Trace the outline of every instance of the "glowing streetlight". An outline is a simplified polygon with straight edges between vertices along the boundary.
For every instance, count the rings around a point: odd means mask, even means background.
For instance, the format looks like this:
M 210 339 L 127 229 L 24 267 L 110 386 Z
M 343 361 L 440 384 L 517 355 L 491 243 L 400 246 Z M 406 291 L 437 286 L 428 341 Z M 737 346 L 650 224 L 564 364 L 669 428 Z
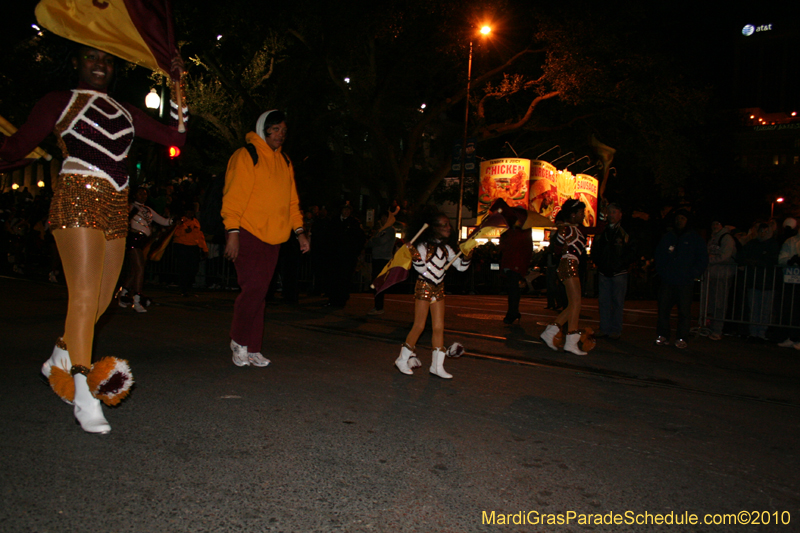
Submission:
M 160 106 L 160 102 L 161 100 L 155 88 L 151 88 L 150 92 L 147 95 L 145 99 L 145 104 L 148 109 L 158 109 Z
M 782 197 L 777 197 L 771 204 L 771 209 L 770 218 L 772 218 L 774 214 L 774 207 L 775 203 L 783 203 L 786 199 Z
M 461 172 L 459 186 L 459 199 L 457 211 L 457 231 L 460 236 L 461 231 L 463 208 L 463 199 L 465 179 L 465 173 L 468 126 L 469 106 L 469 96 L 471 85 L 471 73 L 473 49 L 473 42 L 471 39 L 470 43 L 468 65 L 468 69 L 467 88 L 465 96 L 465 111 L 464 128 L 461 149 Z M 480 33 L 484 36 L 488 35 L 491 31 L 491 27 L 485 25 L 480 29 Z

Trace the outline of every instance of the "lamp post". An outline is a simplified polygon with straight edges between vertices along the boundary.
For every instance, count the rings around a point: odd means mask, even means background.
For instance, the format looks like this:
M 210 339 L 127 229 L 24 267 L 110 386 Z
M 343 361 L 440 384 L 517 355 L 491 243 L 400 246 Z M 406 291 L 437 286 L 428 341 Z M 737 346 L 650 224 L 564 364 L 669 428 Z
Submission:
M 464 126 L 461 150 L 461 172 L 459 186 L 459 200 L 457 210 L 457 230 L 459 238 L 461 234 L 463 207 L 463 199 L 465 180 L 466 150 L 468 127 L 469 105 L 469 97 L 471 85 L 471 74 L 473 47 L 473 41 L 470 40 L 468 67 L 467 87 L 465 97 L 465 111 Z M 483 26 L 480 30 L 481 35 L 488 35 L 491 31 L 491 27 L 487 26 Z
M 774 207 L 775 203 L 780 203 L 784 202 L 785 199 L 782 197 L 778 197 L 771 203 L 771 207 L 770 218 L 773 218 L 774 214 Z

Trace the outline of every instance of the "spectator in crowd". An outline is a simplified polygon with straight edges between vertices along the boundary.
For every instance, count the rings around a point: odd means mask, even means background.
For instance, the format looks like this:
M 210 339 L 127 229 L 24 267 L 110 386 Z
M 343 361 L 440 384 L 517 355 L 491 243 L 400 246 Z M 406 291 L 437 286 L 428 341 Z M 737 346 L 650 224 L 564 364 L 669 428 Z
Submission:
M 508 309 L 503 321 L 506 324 L 511 324 L 515 321 L 521 319 L 519 308 L 521 297 L 521 290 L 520 283 L 526 283 L 525 278 L 527 276 L 533 254 L 532 229 L 522 229 L 522 222 L 518 222 L 503 233 L 500 238 L 499 248 L 501 255 L 500 268 L 504 276 L 507 293 Z
M 792 326 L 785 340 L 778 344 L 782 347 L 792 347 L 800 351 L 800 329 L 796 328 L 800 325 L 800 311 L 797 307 L 797 303 L 800 299 L 800 287 L 796 284 L 784 284 L 784 288 L 782 312 L 783 323 Z M 798 234 L 797 221 L 793 218 L 786 218 L 783 227 L 786 238 L 781 247 L 778 258 L 778 264 L 782 267 L 800 267 L 800 234 Z
M 670 315 L 672 308 L 677 305 L 678 317 L 675 346 L 680 349 L 686 348 L 690 327 L 691 308 L 694 282 L 701 277 L 708 265 L 708 253 L 703 238 L 690 227 L 690 212 L 680 208 L 675 214 L 672 228 L 665 233 L 655 250 L 655 259 L 656 269 L 660 279 L 660 285 L 658 293 L 657 344 L 663 346 L 670 344 Z
M 768 223 L 760 223 L 757 228 L 757 238 L 751 240 L 743 246 L 739 264 L 746 266 L 745 291 L 745 301 L 750 311 L 748 319 L 750 340 L 761 342 L 767 341 L 766 332 L 772 316 L 772 310 L 775 282 L 775 273 L 778 262 L 779 246 Z
M 371 279 L 375 279 L 386 265 L 393 257 L 396 238 L 394 226 L 396 219 L 396 215 L 401 208 L 397 205 L 394 210 L 381 215 L 377 229 L 369 241 L 371 248 L 371 259 L 372 263 L 371 275 Z M 384 293 L 380 292 L 374 296 L 374 307 L 366 314 L 371 315 L 379 315 L 384 313 Z
M 628 269 L 634 258 L 634 249 L 629 234 L 622 228 L 621 223 L 623 212 L 619 204 L 610 203 L 607 208 L 607 224 L 605 228 L 593 241 L 591 258 L 598 270 L 599 295 L 598 300 L 600 323 L 599 331 L 595 333 L 595 338 L 607 336 L 611 339 L 619 339 L 622 333 L 624 300 L 627 292 L 628 280 Z
M 179 289 L 183 297 L 189 296 L 195 278 L 197 274 L 201 256 L 207 256 L 208 252 L 207 244 L 199 222 L 195 216 L 195 211 L 191 207 L 186 209 L 184 216 L 180 219 L 174 232 L 172 240 L 178 274 Z
M 297 237 L 303 254 L 311 248 L 304 229 L 295 182 L 293 165 L 281 149 L 288 133 L 284 114 L 276 109 L 262 113 L 256 123 L 255 131 L 248 133 L 246 137 L 248 145 L 236 151 L 229 161 L 226 174 L 222 208 L 221 212 L 227 233 L 226 257 L 234 262 L 241 291 L 235 302 L 230 337 L 233 363 L 237 366 L 267 367 L 271 361 L 262 355 L 265 300 L 279 255 L 281 244 L 287 240 L 293 231 Z
M 704 286 L 706 296 L 700 300 L 705 302 L 711 318 L 709 340 L 721 340 L 725 315 L 728 307 L 730 291 L 736 274 L 737 239 L 721 221 L 721 217 L 717 217 L 711 224 L 711 235 L 707 244 L 707 250 L 709 258 L 709 265 Z
M 359 220 L 352 216 L 352 208 L 348 202 L 341 207 L 340 214 L 331 221 L 327 244 L 328 260 L 325 264 L 329 271 L 330 278 L 327 290 L 329 300 L 325 307 L 344 308 L 350 297 L 353 274 L 355 271 L 359 256 L 364 246 L 366 237 L 361 227 Z

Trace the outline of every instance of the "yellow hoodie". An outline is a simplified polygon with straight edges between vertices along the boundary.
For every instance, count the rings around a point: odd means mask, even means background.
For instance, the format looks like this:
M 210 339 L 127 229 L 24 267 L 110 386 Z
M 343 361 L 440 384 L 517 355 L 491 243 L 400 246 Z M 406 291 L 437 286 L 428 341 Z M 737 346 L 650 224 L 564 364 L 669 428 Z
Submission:
M 221 213 L 226 230 L 245 229 L 263 242 L 270 244 L 279 244 L 287 241 L 292 230 L 303 226 L 303 219 L 299 207 L 299 201 L 295 185 L 293 168 L 289 165 L 281 152 L 281 147 L 274 151 L 254 132 L 249 132 L 246 137 L 247 142 L 255 145 L 258 156 L 258 164 L 254 167 L 250 153 L 243 147 L 237 150 L 230 158 L 226 172 Z

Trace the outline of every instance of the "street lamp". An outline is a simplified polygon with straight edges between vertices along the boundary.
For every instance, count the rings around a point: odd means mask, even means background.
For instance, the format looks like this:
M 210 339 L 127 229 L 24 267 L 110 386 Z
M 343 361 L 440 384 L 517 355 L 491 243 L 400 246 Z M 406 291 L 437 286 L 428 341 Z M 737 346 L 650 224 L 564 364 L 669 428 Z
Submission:
M 774 212 L 774 207 L 775 203 L 780 203 L 784 202 L 785 199 L 782 197 L 778 197 L 771 203 L 771 207 L 770 218 L 773 218 Z
M 461 171 L 459 187 L 459 199 L 457 211 L 457 230 L 459 236 L 461 232 L 463 206 L 463 199 L 465 179 L 466 151 L 468 128 L 469 104 L 469 96 L 471 85 L 471 74 L 473 47 L 473 42 L 471 39 L 470 43 L 468 65 L 468 71 L 467 86 L 465 98 L 465 110 L 464 127 L 461 151 Z M 491 27 L 485 25 L 480 29 L 480 33 L 485 36 L 491 32 Z
M 150 92 L 147 95 L 145 99 L 145 104 L 148 109 L 157 109 L 160 107 L 161 99 L 157 92 L 155 88 L 151 88 Z

